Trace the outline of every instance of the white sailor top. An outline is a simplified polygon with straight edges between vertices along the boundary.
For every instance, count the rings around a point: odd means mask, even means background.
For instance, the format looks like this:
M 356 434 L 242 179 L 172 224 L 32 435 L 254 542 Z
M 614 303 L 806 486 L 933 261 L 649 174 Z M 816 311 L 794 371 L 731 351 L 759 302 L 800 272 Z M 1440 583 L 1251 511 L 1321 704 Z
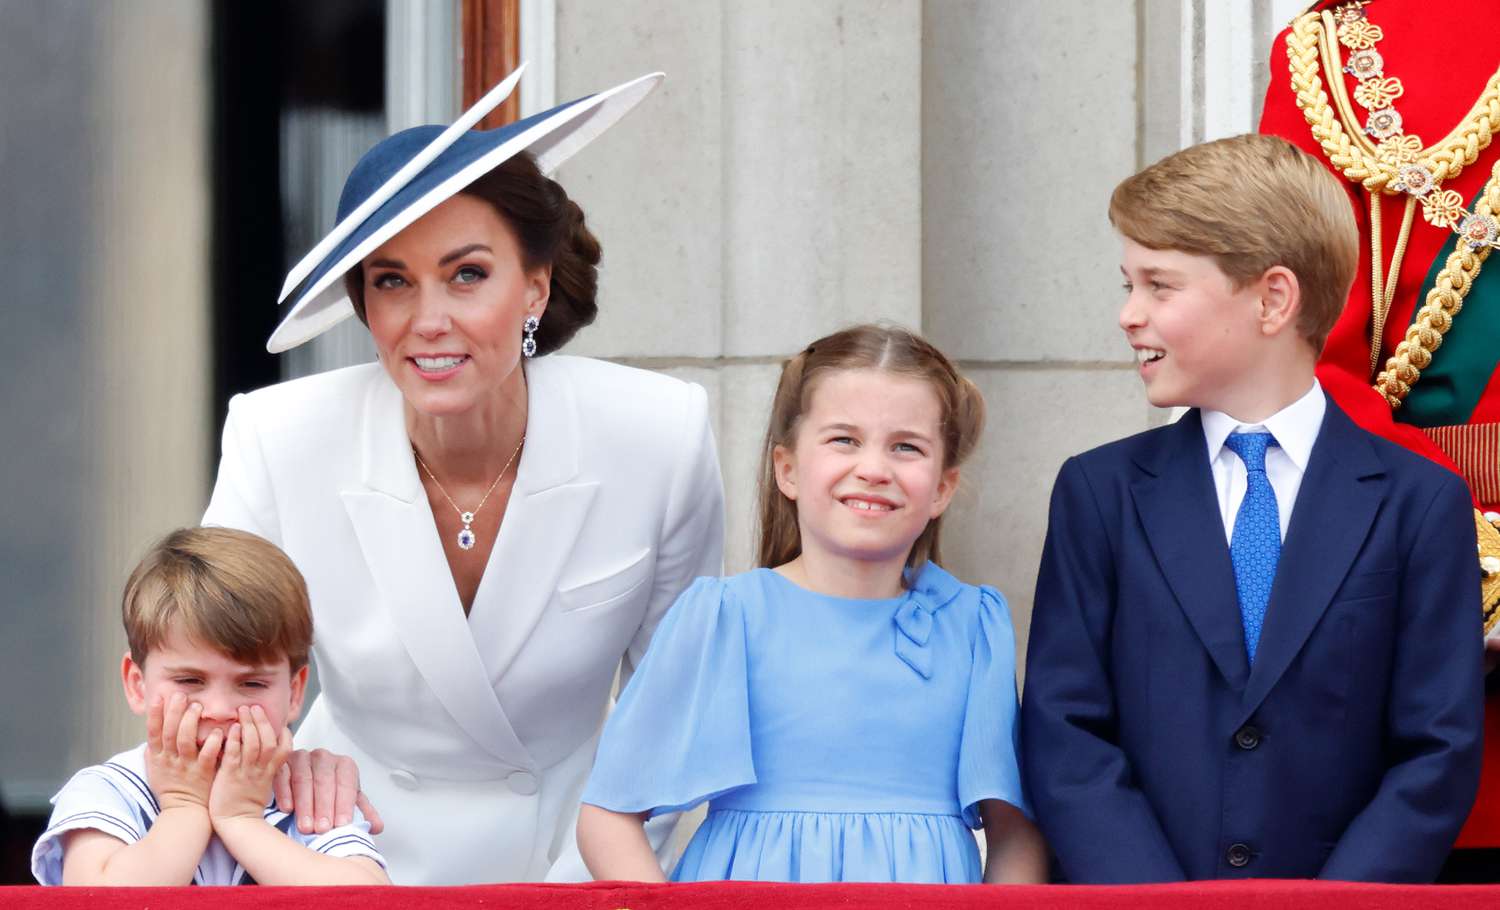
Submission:
M 41 885 L 61 885 L 63 878 L 63 841 L 67 831 L 95 829 L 130 844 L 143 838 L 160 812 L 160 807 L 146 780 L 143 744 L 106 761 L 77 772 L 52 799 L 54 807 L 47 828 L 32 849 L 31 871 Z M 292 816 L 277 810 L 273 800 L 263 812 L 267 822 L 297 842 L 318 853 L 339 857 L 366 856 L 384 867 L 385 862 L 369 837 L 367 821 L 357 812 L 351 825 L 336 827 L 322 835 L 301 835 Z M 194 874 L 192 885 L 236 885 L 256 884 L 215 835 L 211 838 Z

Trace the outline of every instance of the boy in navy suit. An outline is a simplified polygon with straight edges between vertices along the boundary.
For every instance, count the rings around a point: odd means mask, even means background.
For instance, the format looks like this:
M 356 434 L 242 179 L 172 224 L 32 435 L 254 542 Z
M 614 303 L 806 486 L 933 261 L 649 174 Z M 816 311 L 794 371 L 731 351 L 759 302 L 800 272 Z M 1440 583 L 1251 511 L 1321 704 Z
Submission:
M 1111 199 L 1110 219 L 1122 237 L 1126 298 L 1119 317 L 1152 404 L 1192 408 L 1179 421 L 1069 458 L 1055 484 L 1031 627 L 1022 719 L 1022 768 L 1037 817 L 1066 881 L 1141 882 L 1240 877 L 1310 877 L 1379 881 L 1432 881 L 1469 810 L 1477 786 L 1482 716 L 1480 604 L 1470 497 L 1461 478 L 1357 427 L 1323 393 L 1314 374 L 1315 359 L 1344 302 L 1359 258 L 1357 233 L 1346 192 L 1319 162 L 1279 138 L 1251 135 L 1199 145 L 1170 156 L 1120 184 Z

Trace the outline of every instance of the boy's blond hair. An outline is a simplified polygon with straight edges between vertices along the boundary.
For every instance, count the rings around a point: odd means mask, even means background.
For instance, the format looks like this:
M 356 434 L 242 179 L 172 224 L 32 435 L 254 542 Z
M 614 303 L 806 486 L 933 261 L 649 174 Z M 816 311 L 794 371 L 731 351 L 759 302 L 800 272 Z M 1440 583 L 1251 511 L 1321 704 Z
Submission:
M 300 572 L 278 547 L 255 534 L 227 528 L 197 527 L 173 531 L 153 546 L 132 573 L 126 585 L 122 605 L 123 621 L 133 661 L 143 666 L 149 652 L 162 644 L 175 628 L 193 642 L 213 648 L 241 663 L 262 666 L 288 660 L 294 673 L 307 664 L 314 630 L 306 584 Z
M 1301 293 L 1301 309 L 1296 330 L 1319 352 L 1342 310 L 1359 263 L 1359 236 L 1348 195 L 1341 183 L 1318 160 L 1279 137 L 1251 134 L 1199 144 L 1166 157 L 1119 184 L 1110 199 L 1109 220 L 1122 235 L 1147 248 L 1211 256 L 1238 289 L 1258 279 L 1271 267 L 1284 266 L 1296 275 Z

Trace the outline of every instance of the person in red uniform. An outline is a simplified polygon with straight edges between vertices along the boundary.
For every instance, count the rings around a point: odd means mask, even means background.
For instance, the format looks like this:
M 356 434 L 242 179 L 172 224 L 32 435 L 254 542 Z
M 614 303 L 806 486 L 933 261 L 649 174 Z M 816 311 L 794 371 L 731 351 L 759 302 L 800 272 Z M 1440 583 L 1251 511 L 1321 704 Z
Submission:
M 1259 127 L 1318 155 L 1347 185 L 1364 241 L 1359 269 L 1346 306 L 1319 359 L 1317 375 L 1324 389 L 1362 427 L 1408 447 L 1463 475 L 1474 495 L 1489 666 L 1500 660 L 1500 259 L 1489 260 L 1500 247 L 1500 131 L 1500 40 L 1500 4 L 1490 0 L 1456 0 L 1438 9 L 1426 0 L 1337 0 L 1312 4 L 1273 42 L 1270 82 Z M 1488 674 L 1485 764 L 1478 798 L 1447 871 L 1453 880 L 1500 880 L 1500 672 Z

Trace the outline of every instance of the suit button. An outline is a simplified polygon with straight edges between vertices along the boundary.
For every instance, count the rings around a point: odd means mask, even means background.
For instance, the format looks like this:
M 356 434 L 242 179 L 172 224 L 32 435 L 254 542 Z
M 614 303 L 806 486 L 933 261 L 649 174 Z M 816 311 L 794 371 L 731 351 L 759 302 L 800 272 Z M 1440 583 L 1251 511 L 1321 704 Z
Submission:
M 1236 868 L 1243 868 L 1249 864 L 1251 857 L 1251 853 L 1250 849 L 1247 845 L 1240 843 L 1236 843 L 1229 847 L 1226 854 L 1226 859 L 1229 865 Z
M 510 789 L 517 794 L 528 796 L 537 793 L 539 788 L 536 776 L 526 771 L 520 770 L 507 775 L 506 782 Z
M 393 784 L 402 789 L 410 791 L 416 790 L 420 788 L 420 783 L 418 779 L 412 772 L 402 769 L 398 769 L 390 773 L 390 778 Z
M 1261 744 L 1261 733 L 1254 725 L 1246 725 L 1237 731 L 1234 738 L 1236 744 L 1240 749 L 1248 751 L 1256 749 Z

